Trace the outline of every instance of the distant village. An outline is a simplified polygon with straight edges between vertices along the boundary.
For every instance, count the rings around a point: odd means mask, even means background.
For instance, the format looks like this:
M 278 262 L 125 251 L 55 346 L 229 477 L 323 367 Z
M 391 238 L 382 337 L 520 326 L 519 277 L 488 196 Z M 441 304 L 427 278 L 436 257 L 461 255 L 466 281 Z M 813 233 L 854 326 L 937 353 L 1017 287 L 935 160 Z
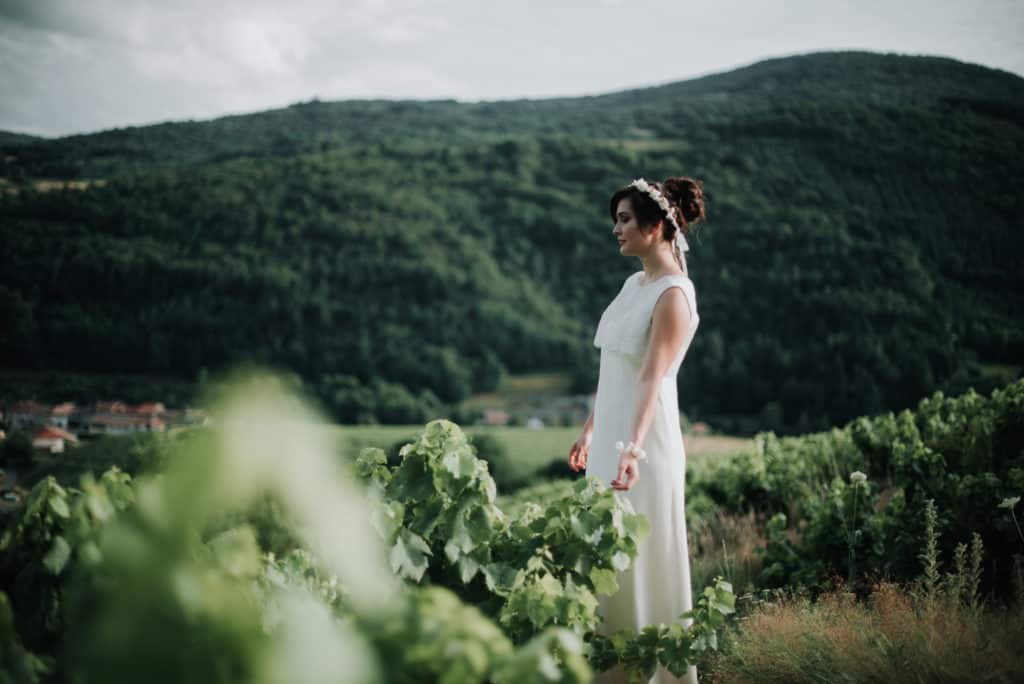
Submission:
M 83 406 L 70 402 L 50 404 L 25 399 L 0 408 L 0 425 L 6 426 L 6 430 L 0 428 L 0 440 L 6 438 L 8 432 L 19 430 L 29 431 L 33 447 L 36 451 L 56 454 L 77 446 L 84 440 L 105 435 L 119 435 L 142 432 L 162 432 L 180 426 L 193 426 L 209 424 L 210 419 L 206 412 L 197 408 L 169 409 L 161 402 L 132 405 L 117 401 L 102 401 Z
M 105 435 L 120 435 L 143 432 L 161 432 L 179 427 L 208 425 L 211 419 L 203 408 L 168 409 L 160 402 L 132 405 L 119 401 L 101 401 L 82 406 L 69 402 L 50 404 L 25 399 L 5 406 L 0 405 L 0 440 L 4 440 L 9 432 L 28 429 L 34 450 L 55 454 L 73 448 L 83 441 Z M 593 397 L 589 395 L 556 396 L 537 401 L 526 414 L 520 417 L 512 412 L 494 408 L 483 409 L 477 425 L 498 426 L 520 425 L 534 429 L 542 429 L 548 426 L 582 424 L 592 408 Z M 705 434 L 710 431 L 706 423 L 698 422 L 686 426 L 686 432 Z
M 206 410 L 199 408 L 170 409 L 160 402 L 144 403 L 133 405 L 119 401 L 100 401 L 85 405 L 68 402 L 53 404 L 24 400 L 0 406 L 0 446 L 16 432 L 24 432 L 31 442 L 33 454 L 43 458 L 54 458 L 73 450 L 86 441 L 107 435 L 125 435 L 135 433 L 165 432 L 189 427 L 210 425 L 211 418 Z M 523 397 L 507 409 L 484 408 L 476 424 L 491 426 L 521 425 L 529 429 L 542 429 L 548 426 L 581 424 L 592 409 L 594 397 L 587 395 L 537 396 Z M 4 515 L 20 506 L 26 492 L 20 477 L 9 464 L 0 463 L 0 515 Z M 685 432 L 693 434 L 707 434 L 710 428 L 703 422 L 690 423 L 682 416 Z

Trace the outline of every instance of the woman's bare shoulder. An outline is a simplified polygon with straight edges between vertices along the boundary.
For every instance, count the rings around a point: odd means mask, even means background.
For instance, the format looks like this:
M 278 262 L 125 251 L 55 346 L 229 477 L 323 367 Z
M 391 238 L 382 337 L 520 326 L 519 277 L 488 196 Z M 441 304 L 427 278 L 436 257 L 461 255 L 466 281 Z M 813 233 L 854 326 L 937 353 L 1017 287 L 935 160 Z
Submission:
M 656 300 L 653 314 L 657 317 L 685 317 L 695 315 L 695 304 L 691 303 L 694 296 L 694 287 L 688 276 L 684 275 L 672 276 L 672 281 L 663 283 Z

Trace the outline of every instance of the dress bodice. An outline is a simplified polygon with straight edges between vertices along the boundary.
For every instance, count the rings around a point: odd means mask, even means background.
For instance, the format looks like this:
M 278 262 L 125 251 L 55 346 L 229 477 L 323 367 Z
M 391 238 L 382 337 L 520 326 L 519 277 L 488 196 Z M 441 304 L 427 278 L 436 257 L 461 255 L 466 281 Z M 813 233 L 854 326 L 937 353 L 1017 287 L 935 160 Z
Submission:
M 642 361 L 648 346 L 654 308 L 661 294 L 671 287 L 678 287 L 683 290 L 690 307 L 691 317 L 689 326 L 682 345 L 668 372 L 674 377 L 692 341 L 699 323 L 699 315 L 697 311 L 695 288 L 689 277 L 679 274 L 663 276 L 649 283 L 640 284 L 643 271 L 638 271 L 627 278 L 618 294 L 607 307 L 600 318 L 594 340 L 595 347 L 621 353 L 631 357 L 637 364 Z

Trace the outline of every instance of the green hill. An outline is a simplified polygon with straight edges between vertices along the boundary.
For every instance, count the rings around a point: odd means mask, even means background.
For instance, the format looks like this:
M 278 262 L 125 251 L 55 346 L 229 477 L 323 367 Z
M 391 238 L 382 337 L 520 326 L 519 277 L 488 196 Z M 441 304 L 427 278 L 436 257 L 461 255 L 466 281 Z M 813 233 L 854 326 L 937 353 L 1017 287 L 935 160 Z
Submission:
M 9 146 L 13 146 L 42 140 L 39 137 L 25 134 L 7 131 L 0 131 L 0 145 Z
M 415 410 L 493 387 L 502 371 L 571 369 L 579 391 L 594 390 L 597 354 L 591 343 L 598 316 L 638 261 L 618 257 L 605 207 L 610 192 L 637 176 L 691 175 L 705 179 L 709 220 L 691 243 L 690 270 L 697 287 L 702 323 L 680 375 L 681 406 L 691 415 L 740 432 L 759 427 L 806 431 L 887 409 L 907 407 L 935 389 L 989 388 L 1019 373 L 1024 351 L 1024 238 L 1021 231 L 1024 143 L 1024 78 L 947 58 L 832 52 L 768 60 L 741 69 L 668 85 L 587 97 L 466 103 L 450 101 L 312 101 L 258 114 L 121 129 L 17 144 L 1 141 L 3 181 L 0 313 L 13 330 L 0 345 L 1 363 L 9 367 L 160 373 L 193 378 L 198 370 L 246 358 L 292 368 L 309 381 L 341 419 L 422 420 Z M 55 189 L 36 180 L 104 180 Z M 999 377 L 983 377 L 981 368 L 1000 368 Z

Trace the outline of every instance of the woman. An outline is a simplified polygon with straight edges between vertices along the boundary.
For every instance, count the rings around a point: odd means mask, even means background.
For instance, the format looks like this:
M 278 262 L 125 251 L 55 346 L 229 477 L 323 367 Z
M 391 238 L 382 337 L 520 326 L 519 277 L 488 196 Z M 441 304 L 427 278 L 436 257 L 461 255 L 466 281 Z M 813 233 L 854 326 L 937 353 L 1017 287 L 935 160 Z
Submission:
M 610 597 L 599 596 L 600 632 L 608 636 L 626 627 L 639 631 L 649 624 L 677 622 L 680 614 L 692 608 L 689 561 L 684 510 L 685 456 L 678 410 L 676 376 L 699 322 L 694 285 L 687 275 L 685 231 L 704 218 L 704 199 L 700 181 L 676 176 L 659 183 L 639 179 L 614 194 L 609 205 L 621 254 L 639 257 L 644 270 L 631 274 L 601 317 L 593 343 L 601 349 L 599 378 L 594 408 L 569 455 L 570 468 L 594 476 L 623 492 L 638 513 L 644 514 L 651 524 L 651 534 L 641 543 L 634 565 L 618 575 L 619 591 Z M 691 666 L 683 679 L 678 679 L 660 665 L 651 682 L 697 682 L 696 668 Z M 620 665 L 594 680 L 606 682 L 626 681 Z

